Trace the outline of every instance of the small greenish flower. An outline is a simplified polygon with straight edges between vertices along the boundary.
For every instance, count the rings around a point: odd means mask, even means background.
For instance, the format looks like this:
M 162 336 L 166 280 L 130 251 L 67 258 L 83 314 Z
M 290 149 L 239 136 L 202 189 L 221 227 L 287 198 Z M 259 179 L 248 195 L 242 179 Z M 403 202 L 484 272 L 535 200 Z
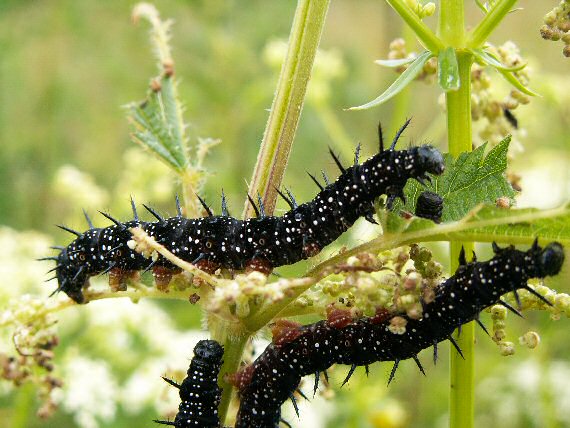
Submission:
M 535 349 L 540 343 L 540 336 L 537 332 L 531 331 L 529 331 L 519 338 L 519 343 L 522 345 L 526 346 L 530 349 Z
M 514 343 L 506 341 L 503 341 L 498 344 L 500 352 L 502 356 L 509 356 L 514 355 L 515 351 Z
M 560 40 L 564 43 L 563 54 L 566 57 L 570 57 L 570 0 L 562 0 L 558 5 L 544 16 L 544 24 L 540 29 L 540 33 L 543 39 L 547 40 L 556 41 Z

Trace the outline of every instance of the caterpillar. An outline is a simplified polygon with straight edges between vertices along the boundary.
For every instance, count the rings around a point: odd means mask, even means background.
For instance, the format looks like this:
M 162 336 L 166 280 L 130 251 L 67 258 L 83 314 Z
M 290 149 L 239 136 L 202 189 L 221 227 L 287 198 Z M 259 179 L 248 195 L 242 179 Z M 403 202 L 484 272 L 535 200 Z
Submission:
M 391 209 L 395 198 L 405 199 L 403 189 L 408 179 L 415 179 L 422 183 L 430 178 L 428 174 L 441 175 L 444 170 L 444 161 L 440 152 L 429 144 L 402 150 L 395 150 L 396 143 L 410 122 L 409 119 L 397 132 L 388 150 L 384 150 L 384 145 L 381 127 L 378 127 L 380 152 L 359 165 L 359 146 L 356 151 L 354 164 L 346 169 L 331 150 L 331 154 L 341 173 L 334 183 L 323 186 L 312 176 L 320 191 L 312 201 L 298 205 L 290 191 L 285 188 L 286 194 L 277 190 L 292 209 L 279 217 L 266 215 L 260 197 L 258 207 L 248 195 L 258 217 L 240 221 L 229 215 L 223 193 L 221 215 L 214 215 L 206 203 L 199 199 L 209 216 L 193 219 L 183 217 L 177 202 L 178 216 L 165 219 L 150 207 L 144 206 L 158 221 L 152 222 L 140 221 L 132 199 L 133 220 L 124 223 L 105 213 L 101 213 L 115 224 L 105 228 L 96 228 L 86 215 L 90 229 L 83 233 L 63 226 L 59 227 L 76 235 L 76 239 L 65 247 L 54 247 L 61 251 L 59 255 L 43 258 L 56 261 L 54 278 L 59 282 L 55 292 L 62 291 L 77 303 L 85 303 L 83 289 L 88 286 L 90 276 L 108 273 L 110 285 L 117 288 L 126 287 L 126 280 L 140 271 L 152 269 L 157 286 L 167 286 L 173 274 L 181 271 L 164 259 L 149 260 L 127 246 L 131 236 L 128 228 L 139 227 L 177 256 L 208 272 L 221 268 L 236 270 L 255 270 L 268 273 L 275 267 L 286 265 L 314 256 L 348 229 L 358 218 L 363 217 L 374 223 L 374 199 L 382 195 L 387 194 L 387 208 Z
M 501 249 L 493 243 L 495 257 L 485 262 L 466 262 L 464 250 L 460 255 L 460 265 L 454 275 L 442 283 L 435 291 L 435 298 L 429 302 L 423 302 L 423 314 L 421 319 L 412 319 L 404 314 L 392 314 L 385 310 L 378 311 L 375 316 L 353 319 L 348 311 L 337 309 L 328 310 L 327 319 L 313 324 L 303 326 L 289 321 L 278 321 L 273 328 L 273 341 L 256 360 L 233 376 L 232 380 L 240 391 L 240 404 L 235 428 L 255 427 L 260 428 L 278 427 L 281 415 L 280 408 L 283 402 L 289 398 L 294 399 L 292 395 L 304 375 L 315 374 L 315 392 L 318 385 L 319 374 L 335 363 L 350 365 L 350 369 L 343 384 L 349 380 L 357 366 L 365 366 L 380 361 L 393 361 L 394 365 L 390 374 L 389 383 L 393 378 L 400 362 L 410 358 L 414 360 L 421 372 L 425 374 L 417 353 L 433 345 L 435 362 L 437 358 L 437 346 L 439 342 L 448 339 L 461 355 L 461 350 L 451 335 L 453 331 L 465 323 L 475 320 L 485 329 L 478 317 L 481 310 L 493 304 L 498 303 L 517 313 L 519 312 L 499 297 L 505 293 L 513 292 L 518 301 L 517 289 L 525 289 L 549 304 L 547 300 L 527 284 L 528 279 L 557 275 L 564 261 L 563 247 L 554 241 L 542 249 L 536 241 L 528 251 L 520 251 L 510 247 Z
M 213 340 L 200 340 L 194 348 L 194 356 L 191 361 L 186 377 L 180 385 L 168 378 L 162 377 L 166 382 L 179 389 L 179 393 L 181 400 L 178 413 L 173 421 L 155 420 L 158 424 L 173 426 L 180 428 L 192 427 L 211 428 L 220 428 L 220 423 L 217 409 L 221 399 L 221 390 L 218 385 L 217 381 L 223 358 L 223 347 L 217 342 Z

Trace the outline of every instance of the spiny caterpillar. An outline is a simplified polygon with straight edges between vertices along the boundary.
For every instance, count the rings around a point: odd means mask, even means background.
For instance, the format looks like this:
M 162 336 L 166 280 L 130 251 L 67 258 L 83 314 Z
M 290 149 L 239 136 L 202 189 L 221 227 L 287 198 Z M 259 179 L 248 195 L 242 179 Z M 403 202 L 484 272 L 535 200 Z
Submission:
M 109 272 L 109 283 L 116 288 L 125 287 L 127 279 L 139 271 L 152 269 L 157 286 L 167 286 L 173 274 L 181 271 L 164 258 L 147 259 L 129 247 L 128 242 L 132 239 L 128 228 L 139 227 L 179 258 L 211 273 L 220 268 L 235 270 L 255 270 L 268 273 L 275 267 L 291 264 L 316 255 L 327 245 L 334 241 L 361 216 L 374 223 L 374 200 L 381 195 L 387 194 L 386 206 L 390 210 L 396 198 L 404 199 L 403 189 L 408 179 L 415 179 L 422 183 L 430 178 L 428 174 L 441 175 L 444 170 L 444 161 L 440 152 L 431 146 L 425 145 L 397 151 L 395 145 L 410 121 L 408 120 L 398 131 L 389 149 L 384 151 L 382 132 L 379 125 L 379 138 L 380 152 L 363 163 L 358 164 L 359 152 L 357 147 L 354 164 L 345 169 L 335 155 L 331 153 L 341 172 L 336 181 L 324 187 L 311 175 L 321 190 L 312 201 L 298 205 L 288 189 L 286 195 L 278 191 L 291 209 L 282 216 L 267 216 L 260 197 L 258 207 L 249 197 L 258 217 L 239 221 L 228 214 L 225 198 L 222 194 L 222 214 L 216 217 L 201 198 L 202 205 L 209 215 L 203 218 L 193 219 L 184 218 L 178 205 L 178 216 L 165 219 L 152 209 L 144 205 L 156 218 L 156 222 L 140 221 L 133 202 L 134 220 L 123 223 L 104 213 L 115 225 L 104 228 L 95 228 L 87 216 L 90 229 L 83 233 L 59 226 L 74 234 L 78 237 L 66 247 L 55 247 L 62 251 L 58 255 L 45 258 L 58 262 L 53 270 L 59 285 L 56 291 L 62 291 L 79 304 L 84 302 L 83 288 L 88 286 L 89 277 Z
M 536 241 L 528 251 L 520 251 L 510 247 L 502 249 L 493 243 L 495 255 L 490 261 L 482 262 L 474 261 L 467 263 L 463 250 L 460 256 L 460 265 L 454 275 L 442 283 L 435 291 L 435 298 L 429 302 L 423 302 L 423 314 L 421 319 L 413 319 L 404 314 L 393 314 L 385 310 L 379 311 L 376 316 L 353 319 L 348 311 L 337 309 L 329 310 L 327 319 L 313 324 L 304 326 L 288 321 L 277 322 L 273 329 L 273 341 L 256 360 L 233 376 L 233 381 L 240 390 L 240 406 L 235 427 L 278 428 L 281 415 L 281 404 L 288 399 L 294 400 L 293 394 L 303 376 L 315 374 L 315 392 L 318 385 L 319 375 L 333 364 L 345 364 L 351 366 L 344 383 L 348 381 L 357 366 L 365 366 L 380 361 L 393 361 L 394 365 L 388 382 L 392 380 L 401 360 L 413 359 L 423 373 L 423 369 L 417 354 L 427 347 L 434 346 L 434 363 L 437 358 L 437 344 L 441 341 L 448 339 L 461 355 L 461 350 L 451 335 L 455 329 L 473 320 L 486 330 L 478 318 L 481 310 L 498 302 L 520 315 L 518 311 L 500 298 L 504 293 L 513 292 L 518 302 L 517 289 L 524 289 L 550 305 L 548 301 L 527 284 L 528 279 L 557 275 L 564 261 L 563 247 L 558 243 L 550 243 L 543 250 Z
M 187 372 L 187 376 L 180 385 L 167 378 L 162 378 L 168 383 L 178 388 L 181 401 L 177 415 L 173 421 L 154 420 L 154 422 L 179 428 L 193 427 L 208 428 L 218 428 L 220 424 L 218 410 L 222 392 L 218 385 L 217 381 L 223 358 L 223 347 L 217 342 L 213 340 L 200 340 L 194 348 L 194 356 Z

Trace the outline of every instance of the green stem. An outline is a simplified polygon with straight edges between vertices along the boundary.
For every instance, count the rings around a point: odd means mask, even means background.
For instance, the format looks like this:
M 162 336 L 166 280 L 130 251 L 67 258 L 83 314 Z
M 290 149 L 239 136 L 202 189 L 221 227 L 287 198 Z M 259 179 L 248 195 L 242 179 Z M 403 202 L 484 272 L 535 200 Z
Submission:
M 471 48 L 479 48 L 485 43 L 492 32 L 504 18 L 509 11 L 511 11 L 517 2 L 517 0 L 499 0 L 494 6 L 485 16 L 481 22 L 473 29 L 466 45 Z
M 233 374 L 239 369 L 242 359 L 242 355 L 250 337 L 248 334 L 233 334 L 231 326 L 224 322 L 215 322 L 211 317 L 209 324 L 217 326 L 211 332 L 212 339 L 216 340 L 224 345 L 224 360 L 220 372 L 220 376 L 218 381 L 222 389 L 222 396 L 218 409 L 220 421 L 223 426 L 227 426 L 226 420 L 228 412 L 234 393 L 234 386 L 227 381 L 227 375 Z
M 460 83 L 460 88 L 456 91 L 450 91 L 446 93 L 447 122 L 449 151 L 456 159 L 461 153 L 472 151 L 471 107 L 471 87 L 470 76 L 471 66 L 473 62 L 473 55 L 466 51 L 458 51 L 457 54 Z
M 310 78 L 314 60 L 320 40 L 330 0 L 299 0 L 296 10 L 289 39 L 287 55 L 282 67 L 276 91 L 268 121 L 249 188 L 249 194 L 255 196 L 258 192 L 262 195 L 266 213 L 271 214 L 274 209 L 277 197 L 276 189 L 280 187 L 301 113 L 308 83 Z M 252 217 L 253 208 L 246 202 L 242 218 Z
M 471 322 L 461 327 L 461 334 L 458 330 L 453 335 L 463 353 L 463 357 L 453 348 L 450 352 L 450 428 L 474 428 L 474 369 L 475 355 L 474 351 L 475 333 L 475 323 Z M 459 252 L 463 246 L 467 254 L 471 254 L 474 247 L 473 242 L 457 242 L 455 241 L 450 243 L 451 263 L 451 272 L 455 271 L 458 266 L 458 262 Z
M 447 121 L 449 148 L 449 152 L 456 157 L 461 153 L 472 151 L 471 110 L 471 84 L 470 75 L 473 56 L 463 49 L 465 41 L 464 14 L 464 0 L 441 0 L 438 28 L 438 34 L 448 45 L 456 48 L 460 85 L 459 90 L 446 92 Z M 455 336 L 462 351 L 464 358 L 455 350 L 451 350 L 450 381 L 450 428 L 473 428 L 474 421 L 474 322 L 463 326 L 460 335 L 456 332 Z M 467 253 L 471 254 L 474 244 L 470 242 L 451 242 L 450 252 L 452 271 L 456 268 L 460 250 L 463 246 Z
M 464 46 L 465 39 L 464 18 L 464 9 L 463 0 L 441 0 L 438 22 L 438 34 L 442 41 L 445 43 L 446 47 L 451 46 L 456 48 L 460 48 Z
M 389 5 L 395 10 L 414 32 L 421 43 L 430 51 L 435 54 L 445 47 L 441 40 L 437 37 L 429 27 L 421 21 L 417 14 L 412 10 L 408 6 L 403 0 L 386 0 Z

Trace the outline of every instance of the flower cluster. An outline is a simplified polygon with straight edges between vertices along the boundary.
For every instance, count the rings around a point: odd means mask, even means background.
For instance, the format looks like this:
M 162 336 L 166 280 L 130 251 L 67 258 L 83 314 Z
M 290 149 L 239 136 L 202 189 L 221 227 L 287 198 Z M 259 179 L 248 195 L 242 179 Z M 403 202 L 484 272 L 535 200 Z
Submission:
M 512 306 L 516 307 L 520 305 L 520 310 L 545 310 L 550 312 L 552 320 L 558 320 L 563 314 L 567 317 L 570 317 L 570 295 L 563 293 L 559 293 L 543 285 L 533 286 L 536 292 L 545 297 L 548 301 L 552 302 L 552 306 L 547 305 L 544 301 L 538 298 L 526 290 L 517 291 L 519 296 L 518 300 L 513 296 L 506 296 L 505 300 Z M 507 308 L 501 305 L 495 305 L 490 308 L 492 323 L 492 331 L 491 336 L 493 340 L 499 347 L 501 354 L 505 356 L 511 355 L 515 353 L 515 346 L 513 342 L 504 340 L 507 336 L 506 329 L 506 321 L 508 312 Z M 519 338 L 519 344 L 530 349 L 536 348 L 540 342 L 540 337 L 538 333 L 533 331 L 529 331 Z
M 546 14 L 544 18 L 544 25 L 541 27 L 540 32 L 541 36 L 546 40 L 556 41 L 560 40 L 564 43 L 563 54 L 566 57 L 570 57 L 570 0 L 562 0 L 559 5 Z
M 478 64 L 474 64 L 471 72 L 472 88 L 472 117 L 475 122 L 486 118 L 486 122 L 479 132 L 481 141 L 489 141 L 494 145 L 499 143 L 505 135 L 512 134 L 513 138 L 511 145 L 517 151 L 522 151 L 522 146 L 516 137 L 524 133 L 518 126 L 518 122 L 513 112 L 521 105 L 529 104 L 529 97 L 516 89 L 511 89 L 508 95 L 499 100 L 495 95 L 491 79 L 486 68 Z M 488 46 L 488 50 L 506 67 L 515 68 L 521 66 L 524 62 L 519 49 L 515 43 L 508 41 L 499 47 Z M 527 67 L 513 72 L 514 76 L 522 85 L 527 86 L 529 81 L 529 72 Z
M 0 370 L 1 378 L 10 382 L 15 386 L 20 386 L 25 383 L 33 383 L 38 389 L 38 395 L 43 404 L 38 411 L 38 416 L 45 418 L 51 416 L 57 407 L 52 395 L 55 390 L 62 387 L 63 383 L 54 373 L 54 349 L 59 343 L 59 338 L 55 330 L 56 318 L 44 310 L 45 306 L 43 299 L 37 299 L 25 296 L 18 300 L 12 302 L 11 306 L 0 315 L 0 326 L 12 325 L 13 329 L 11 336 L 15 352 L 0 352 Z

